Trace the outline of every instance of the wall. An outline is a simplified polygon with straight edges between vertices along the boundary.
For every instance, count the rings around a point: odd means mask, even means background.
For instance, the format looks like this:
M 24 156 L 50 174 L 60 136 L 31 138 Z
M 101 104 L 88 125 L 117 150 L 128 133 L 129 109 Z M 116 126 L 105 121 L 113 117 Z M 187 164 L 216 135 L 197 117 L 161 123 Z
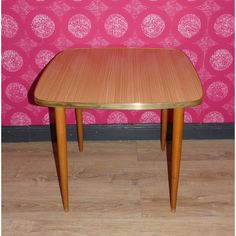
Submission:
M 42 69 L 57 52 L 69 47 L 105 47 L 113 45 L 120 45 L 124 47 L 175 47 L 183 49 L 193 62 L 201 78 L 205 94 L 203 104 L 192 109 L 187 109 L 185 116 L 185 122 L 234 122 L 234 4 L 233 0 L 108 0 L 2 0 L 2 7 L 2 119 L 3 125 L 20 125 L 49 124 L 49 118 L 48 109 L 33 105 L 31 86 Z M 154 123 L 160 121 L 160 111 L 125 111 L 85 110 L 84 115 L 84 123 Z M 74 110 L 67 110 L 67 117 L 68 123 L 74 123 Z

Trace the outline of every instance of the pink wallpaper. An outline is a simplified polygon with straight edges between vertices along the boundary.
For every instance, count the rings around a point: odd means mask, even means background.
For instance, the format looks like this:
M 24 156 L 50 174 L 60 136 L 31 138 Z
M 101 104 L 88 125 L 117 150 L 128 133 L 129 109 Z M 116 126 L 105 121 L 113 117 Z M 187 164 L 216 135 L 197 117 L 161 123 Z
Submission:
M 185 122 L 234 122 L 234 0 L 228 0 L 2 0 L 2 119 L 3 125 L 22 125 L 49 124 L 49 118 L 48 109 L 32 104 L 32 85 L 40 71 L 57 52 L 69 47 L 107 47 L 111 46 L 132 47 L 170 47 L 181 48 L 188 55 L 195 66 L 201 78 L 204 87 L 205 95 L 203 104 L 194 108 L 185 110 Z M 83 119 L 85 124 L 104 123 L 156 123 L 160 121 L 160 112 L 155 110 L 139 111 L 89 110 L 85 110 Z M 67 123 L 74 123 L 74 110 L 67 110 Z

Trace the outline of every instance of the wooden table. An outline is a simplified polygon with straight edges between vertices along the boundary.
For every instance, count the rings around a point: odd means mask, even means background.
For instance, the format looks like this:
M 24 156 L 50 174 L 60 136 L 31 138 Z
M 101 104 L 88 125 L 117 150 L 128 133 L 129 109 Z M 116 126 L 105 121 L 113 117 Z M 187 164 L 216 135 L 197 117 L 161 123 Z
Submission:
M 56 55 L 43 72 L 35 91 L 35 102 L 40 105 L 55 108 L 58 153 L 61 188 L 64 210 L 68 211 L 69 207 L 68 202 L 68 181 L 67 158 L 66 127 L 65 108 L 75 108 L 79 140 L 79 149 L 83 152 L 83 142 L 82 109 L 86 108 L 107 109 L 132 109 L 136 110 L 151 109 L 162 109 L 162 123 L 161 146 L 162 150 L 165 149 L 167 126 L 167 121 L 168 109 L 173 109 L 173 124 L 171 178 L 170 200 L 172 212 L 176 210 L 177 195 L 179 176 L 182 138 L 184 119 L 184 108 L 194 106 L 201 103 L 203 94 L 201 84 L 197 74 L 189 59 L 184 53 L 179 50 L 171 49 L 127 49 L 102 48 L 98 49 L 68 49 Z

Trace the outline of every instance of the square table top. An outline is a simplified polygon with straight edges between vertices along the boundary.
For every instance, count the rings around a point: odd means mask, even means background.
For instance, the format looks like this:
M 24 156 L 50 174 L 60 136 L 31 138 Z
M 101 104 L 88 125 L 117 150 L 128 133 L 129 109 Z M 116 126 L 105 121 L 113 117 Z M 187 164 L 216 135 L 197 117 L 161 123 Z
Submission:
M 37 84 L 34 95 L 36 103 L 44 106 L 55 107 L 59 106 L 75 108 L 91 108 L 114 109 L 163 109 L 194 106 L 200 104 L 202 100 L 203 94 L 201 83 L 199 78 L 189 58 L 181 51 L 176 49 L 114 48 L 95 48 L 91 49 L 68 49 L 56 55 L 44 70 Z

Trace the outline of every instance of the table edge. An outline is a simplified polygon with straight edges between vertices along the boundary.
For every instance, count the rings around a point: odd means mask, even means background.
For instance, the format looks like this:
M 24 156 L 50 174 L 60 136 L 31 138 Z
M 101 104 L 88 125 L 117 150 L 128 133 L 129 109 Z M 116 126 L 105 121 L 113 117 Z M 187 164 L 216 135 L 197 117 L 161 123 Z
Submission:
M 80 109 L 96 109 L 127 110 L 138 110 L 159 109 L 166 109 L 183 108 L 192 107 L 201 104 L 202 100 L 203 100 L 202 97 L 196 100 L 192 101 L 181 102 L 171 103 L 131 103 L 113 104 L 109 104 L 89 103 L 67 102 L 64 102 L 46 101 L 35 97 L 34 99 L 35 103 L 42 106 L 53 107 L 75 108 Z

